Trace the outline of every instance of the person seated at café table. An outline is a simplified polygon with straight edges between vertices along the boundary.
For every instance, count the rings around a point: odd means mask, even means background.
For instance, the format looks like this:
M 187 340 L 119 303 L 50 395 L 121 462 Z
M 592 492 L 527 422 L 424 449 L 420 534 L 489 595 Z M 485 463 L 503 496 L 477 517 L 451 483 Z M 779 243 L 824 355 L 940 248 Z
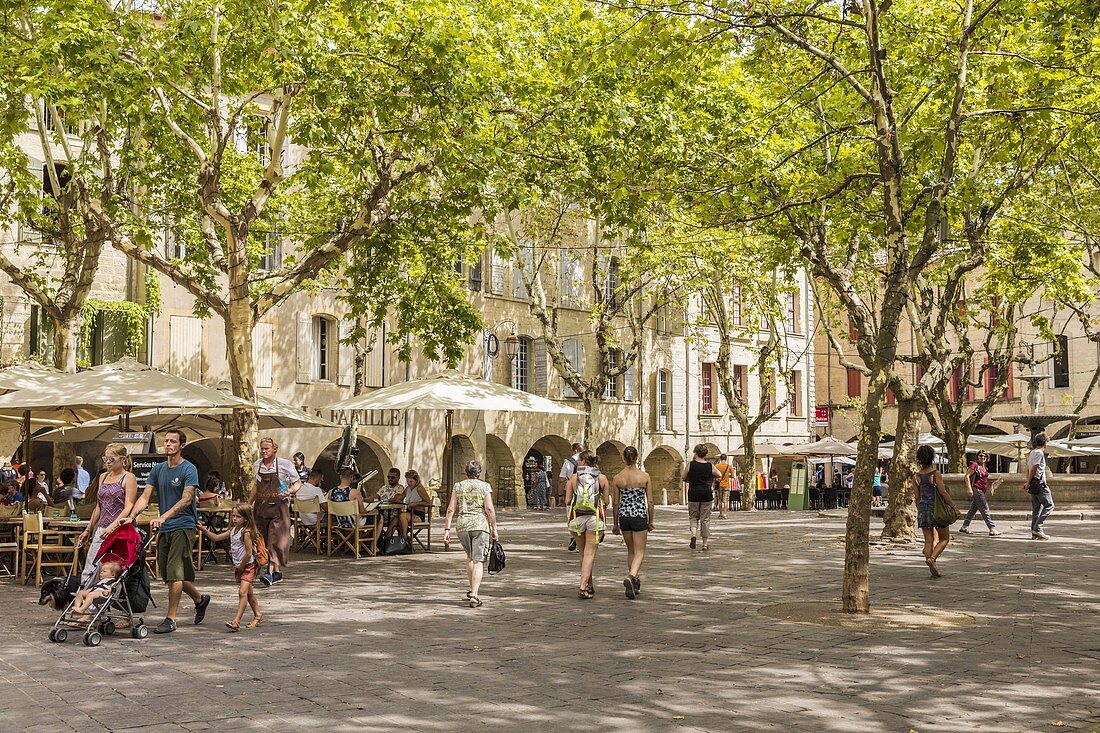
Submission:
M 404 475 L 406 482 L 404 501 L 408 511 L 400 513 L 400 523 L 402 535 L 407 536 L 412 515 L 416 516 L 422 520 L 426 519 L 428 513 L 432 508 L 431 498 L 427 490 L 422 484 L 419 474 L 416 470 L 410 469 Z
M 40 512 L 53 505 L 52 504 L 47 492 L 37 481 L 33 473 L 24 480 L 21 491 L 27 499 L 27 507 L 30 512 Z
M 73 501 L 75 495 L 77 491 L 76 486 L 76 473 L 74 468 L 64 468 L 60 473 L 58 480 L 61 484 L 54 490 L 52 501 L 54 505 L 67 505 L 70 509 L 74 506 Z
M 225 484 L 222 480 L 218 471 L 210 471 L 206 480 L 203 491 L 199 496 L 197 500 L 201 503 L 213 501 L 219 501 L 225 496 L 226 490 Z
M 24 504 L 25 498 L 19 489 L 19 485 L 17 481 L 13 479 L 8 481 L 5 486 L 5 492 L 2 501 L 3 505 L 10 506 L 16 504 Z
M 358 477 L 355 471 L 350 468 L 342 468 L 339 473 L 339 484 L 328 493 L 328 502 L 356 501 L 360 515 L 366 515 L 366 506 L 360 491 L 355 485 Z M 349 517 L 337 517 L 340 528 L 347 529 L 354 528 Z M 359 526 L 365 526 L 367 522 L 367 516 L 359 516 L 358 520 Z
M 322 511 L 326 508 L 327 498 L 322 488 L 323 476 L 322 471 L 313 469 L 295 496 L 298 501 L 308 501 L 315 498 L 319 500 Z M 318 522 L 318 513 L 299 513 L 298 521 L 302 524 L 308 526 L 315 526 Z
M 396 468 L 391 468 L 387 473 L 386 484 L 379 488 L 375 498 L 384 504 L 400 504 L 405 502 L 406 487 L 400 485 L 401 471 Z M 380 510 L 384 523 L 386 532 L 390 532 L 402 525 L 402 519 L 407 528 L 407 520 L 404 509 L 392 508 Z

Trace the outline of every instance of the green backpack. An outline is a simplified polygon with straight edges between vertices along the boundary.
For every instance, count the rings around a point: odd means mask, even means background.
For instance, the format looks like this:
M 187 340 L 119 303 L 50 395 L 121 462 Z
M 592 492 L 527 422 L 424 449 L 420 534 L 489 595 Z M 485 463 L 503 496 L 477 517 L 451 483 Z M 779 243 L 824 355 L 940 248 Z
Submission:
M 601 495 L 598 473 L 592 473 L 585 471 L 579 471 L 576 475 L 576 484 L 572 504 L 574 515 L 580 516 L 597 514 Z

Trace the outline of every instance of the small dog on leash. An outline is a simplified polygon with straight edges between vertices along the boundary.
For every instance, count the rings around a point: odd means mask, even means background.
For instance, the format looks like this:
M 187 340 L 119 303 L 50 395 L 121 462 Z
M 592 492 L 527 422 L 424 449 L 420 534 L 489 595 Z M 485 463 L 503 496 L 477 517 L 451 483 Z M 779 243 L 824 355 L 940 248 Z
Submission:
M 72 601 L 80 586 L 80 576 L 75 574 L 71 577 L 54 577 L 44 582 L 40 590 L 39 605 L 48 605 L 52 608 L 59 611 L 65 609 Z

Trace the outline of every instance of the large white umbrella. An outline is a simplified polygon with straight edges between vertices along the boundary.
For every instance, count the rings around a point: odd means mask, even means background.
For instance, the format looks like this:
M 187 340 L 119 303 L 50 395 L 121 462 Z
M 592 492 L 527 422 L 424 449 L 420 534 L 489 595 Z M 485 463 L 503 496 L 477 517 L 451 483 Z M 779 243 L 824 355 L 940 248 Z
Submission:
M 477 377 L 466 375 L 454 370 L 445 370 L 439 374 L 393 385 L 329 405 L 324 409 L 333 410 L 434 410 L 501 411 L 575 415 L 583 415 L 583 412 L 542 397 Z
M 828 436 L 817 441 L 806 444 L 799 444 L 788 446 L 784 449 L 784 455 L 810 457 L 853 456 L 857 455 L 857 446 L 841 441 L 831 436 Z
M 0 369 L 0 394 L 27 389 L 44 389 L 53 381 L 62 376 L 62 372 L 53 367 L 33 361 Z M 19 423 L 23 431 L 23 451 L 24 461 L 29 456 L 31 435 L 34 430 L 44 427 L 55 427 L 66 424 L 64 420 L 32 419 L 29 411 L 25 410 L 18 415 L 0 415 L 0 424 L 9 423 Z
M 786 447 L 776 443 L 768 441 L 763 441 L 759 442 L 754 442 L 754 454 L 758 457 L 774 457 L 786 455 L 785 451 Z M 729 454 L 736 456 L 743 456 L 745 452 L 743 445 L 730 451 Z
M 210 408 L 192 411 L 178 415 L 165 414 L 157 410 L 137 410 L 128 415 L 131 429 L 162 432 L 171 428 L 183 428 L 194 438 L 224 438 L 228 433 L 228 423 L 232 416 L 232 410 L 228 408 Z M 258 411 L 258 425 L 260 430 L 272 430 L 298 428 L 320 428 L 339 430 L 343 427 L 323 418 L 311 415 L 302 410 L 285 403 L 263 396 L 257 399 Z M 120 431 L 119 420 L 114 417 L 106 417 L 71 426 L 62 427 L 36 437 L 36 439 L 48 442 L 80 442 L 98 440 L 107 441 L 114 440 Z
M 574 415 L 584 415 L 582 411 L 524 391 L 518 390 L 481 378 L 467 375 L 448 369 L 435 375 L 393 385 L 329 405 L 324 409 L 349 411 L 390 410 L 425 410 L 446 411 L 446 441 L 449 446 L 452 434 L 453 411 L 498 411 Z M 448 476 L 448 492 L 450 487 L 452 476 Z
M 1017 434 L 989 436 L 971 435 L 967 443 L 967 451 L 972 452 L 984 450 L 992 454 L 1003 456 L 1021 461 L 1030 448 L 1032 439 L 1030 435 L 1022 433 Z M 1047 455 L 1054 458 L 1090 455 L 1086 450 L 1069 447 L 1064 441 L 1049 441 L 1046 447 Z
M 22 415 L 28 411 L 39 417 L 53 418 L 75 423 L 106 416 L 129 413 L 137 409 L 148 409 L 160 414 L 177 415 L 196 409 L 252 407 L 251 403 L 227 393 L 162 371 L 127 357 L 115 363 L 100 366 L 74 374 L 61 374 L 49 382 L 48 388 L 22 389 L 0 396 L 0 415 Z

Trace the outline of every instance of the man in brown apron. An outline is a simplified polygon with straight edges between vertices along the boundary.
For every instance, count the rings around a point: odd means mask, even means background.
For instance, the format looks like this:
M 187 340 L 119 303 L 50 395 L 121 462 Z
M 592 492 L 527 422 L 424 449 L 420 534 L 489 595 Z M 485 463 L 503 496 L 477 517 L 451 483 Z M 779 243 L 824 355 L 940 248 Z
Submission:
M 292 462 L 277 457 L 278 445 L 270 438 L 263 438 L 260 442 L 261 459 L 255 463 L 255 481 L 250 500 L 253 506 L 257 527 L 267 546 L 269 560 L 267 572 L 261 575 L 259 581 L 268 587 L 283 580 L 281 569 L 289 565 L 289 552 L 291 541 L 291 522 L 289 509 L 291 498 L 301 488 L 301 480 Z

